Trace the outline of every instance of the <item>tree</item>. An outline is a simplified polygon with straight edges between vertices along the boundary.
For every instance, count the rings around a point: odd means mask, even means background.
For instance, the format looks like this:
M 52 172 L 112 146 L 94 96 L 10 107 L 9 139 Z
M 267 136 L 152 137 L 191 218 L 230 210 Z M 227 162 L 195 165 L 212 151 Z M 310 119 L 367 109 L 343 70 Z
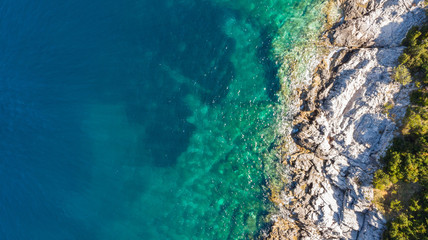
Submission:
M 407 153 L 403 156 L 405 156 L 405 165 L 404 169 L 406 177 L 405 175 L 405 177 L 406 181 L 414 183 L 418 181 L 419 171 L 419 164 L 418 164 L 416 159 L 415 156 L 409 153 Z
M 379 189 L 383 191 L 391 182 L 388 175 L 384 173 L 384 171 L 380 169 L 379 170 L 375 172 L 373 183 L 375 187 L 375 188 Z
M 411 75 L 407 67 L 402 64 L 399 65 L 399 66 L 395 68 L 394 75 L 394 80 L 404 85 L 406 85 L 412 81 Z
M 399 199 L 393 199 L 395 200 L 391 201 L 390 205 L 390 209 L 393 211 L 398 212 L 402 210 L 403 206 L 401 205 L 401 201 L 397 200 Z

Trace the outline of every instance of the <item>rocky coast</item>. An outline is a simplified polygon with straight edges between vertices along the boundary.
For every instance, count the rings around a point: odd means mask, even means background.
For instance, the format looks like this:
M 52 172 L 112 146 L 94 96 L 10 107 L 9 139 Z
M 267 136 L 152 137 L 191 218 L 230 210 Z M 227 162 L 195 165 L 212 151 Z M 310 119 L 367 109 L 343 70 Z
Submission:
M 311 84 L 294 94 L 301 110 L 293 117 L 291 137 L 293 139 L 281 157 L 282 163 L 287 166 L 290 176 L 288 188 L 280 193 L 279 214 L 274 216 L 274 223 L 267 239 L 380 239 L 385 226 L 386 220 L 374 205 L 372 181 L 374 172 L 380 167 L 379 159 L 384 153 L 395 135 L 409 103 L 409 93 L 414 88 L 411 84 L 403 86 L 392 80 L 391 76 L 398 63 L 397 59 L 405 49 L 400 45 L 410 27 L 425 22 L 424 2 L 419 0 L 350 0 L 339 3 L 343 13 L 342 20 L 325 33 L 322 39 L 328 47 L 328 52 L 313 72 Z

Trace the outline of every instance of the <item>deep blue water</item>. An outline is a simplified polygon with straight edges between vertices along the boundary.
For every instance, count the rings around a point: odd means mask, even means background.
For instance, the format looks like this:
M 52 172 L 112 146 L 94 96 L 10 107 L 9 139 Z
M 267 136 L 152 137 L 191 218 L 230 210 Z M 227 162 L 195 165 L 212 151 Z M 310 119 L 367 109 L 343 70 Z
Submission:
M 271 56 L 272 40 L 279 27 L 271 22 L 285 22 L 294 10 L 305 12 L 305 6 L 300 6 L 298 1 L 253 1 L 250 8 L 247 1 L 227 2 L 223 1 L 111 0 L 74 1 L 32 0 L 3 0 L 0 4 L 0 239 L 246 239 L 254 237 L 266 223 L 268 213 L 273 209 L 268 199 L 267 183 L 272 176 L 274 160 L 272 150 L 276 135 L 279 80 L 276 76 L 278 67 Z M 285 16 L 271 12 L 274 7 Z

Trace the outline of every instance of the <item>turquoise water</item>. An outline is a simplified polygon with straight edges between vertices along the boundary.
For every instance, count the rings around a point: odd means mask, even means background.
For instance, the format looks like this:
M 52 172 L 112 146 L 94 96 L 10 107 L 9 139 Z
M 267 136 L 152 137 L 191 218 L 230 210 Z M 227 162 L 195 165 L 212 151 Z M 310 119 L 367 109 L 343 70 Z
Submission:
M 4 0 L 0 4 L 0 157 L 0 239 L 254 239 L 268 223 L 270 213 L 275 212 L 275 206 L 270 202 L 271 190 L 281 188 L 275 149 L 284 110 L 278 91 L 293 83 L 286 79 L 289 64 L 286 53 L 293 53 L 304 60 L 304 53 L 292 51 L 314 37 L 323 25 L 322 1 L 273 0 L 237 1 L 209 0 L 156 1 L 152 0 L 56 1 Z

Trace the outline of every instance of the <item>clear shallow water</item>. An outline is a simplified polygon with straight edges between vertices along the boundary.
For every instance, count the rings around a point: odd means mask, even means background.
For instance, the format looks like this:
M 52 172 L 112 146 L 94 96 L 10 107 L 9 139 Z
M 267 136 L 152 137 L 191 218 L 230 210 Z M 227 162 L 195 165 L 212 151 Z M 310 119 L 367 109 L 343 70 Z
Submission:
M 280 87 L 277 73 L 282 61 L 281 55 L 307 37 L 309 30 L 321 28 L 320 1 L 274 0 L 242 1 L 201 0 L 176 1 L 132 0 L 118 1 L 51 1 L 7 0 L 0 3 L 0 178 L 0 238 L 5 239 L 250 239 L 256 236 L 274 209 L 270 202 L 268 185 L 277 179 L 274 145 L 282 109 L 276 94 Z

